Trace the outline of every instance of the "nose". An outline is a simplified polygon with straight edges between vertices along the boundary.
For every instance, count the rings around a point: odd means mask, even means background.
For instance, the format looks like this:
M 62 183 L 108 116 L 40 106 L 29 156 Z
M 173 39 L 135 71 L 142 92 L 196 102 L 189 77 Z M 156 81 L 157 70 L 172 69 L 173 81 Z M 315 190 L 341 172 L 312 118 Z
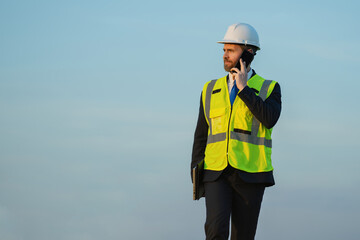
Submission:
M 224 51 L 223 58 L 223 59 L 227 59 L 228 58 L 228 54 L 225 52 Z

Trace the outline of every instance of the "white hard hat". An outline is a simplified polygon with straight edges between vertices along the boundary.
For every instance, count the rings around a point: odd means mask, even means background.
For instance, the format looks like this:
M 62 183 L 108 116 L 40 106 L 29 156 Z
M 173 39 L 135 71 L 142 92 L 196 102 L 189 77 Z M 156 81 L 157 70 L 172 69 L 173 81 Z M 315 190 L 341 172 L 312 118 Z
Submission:
M 258 35 L 256 31 L 251 25 L 244 23 L 237 23 L 239 24 L 234 24 L 229 26 L 227 31 L 222 41 L 218 41 L 218 43 L 224 43 L 222 44 L 228 43 L 246 45 L 251 45 L 257 47 L 259 51 L 260 50 L 260 46 L 259 39 Z

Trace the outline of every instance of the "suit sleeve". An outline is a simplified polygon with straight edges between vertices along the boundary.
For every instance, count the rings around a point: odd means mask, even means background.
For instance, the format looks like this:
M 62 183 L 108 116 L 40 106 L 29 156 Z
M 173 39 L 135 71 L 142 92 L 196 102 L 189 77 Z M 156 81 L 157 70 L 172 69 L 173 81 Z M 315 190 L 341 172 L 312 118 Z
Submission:
M 272 92 L 268 98 L 264 101 L 258 96 L 255 93 L 252 89 L 247 86 L 240 92 L 239 91 L 238 95 L 244 102 L 252 113 L 265 127 L 269 129 L 273 127 L 279 119 L 281 110 L 281 93 L 280 84 L 276 83 Z
M 197 123 L 194 135 L 194 139 L 192 153 L 191 169 L 196 166 L 196 164 L 200 162 L 205 156 L 205 150 L 207 141 L 208 133 L 208 124 L 205 118 L 205 116 L 202 101 L 202 94 L 200 98 L 200 102 L 199 113 Z

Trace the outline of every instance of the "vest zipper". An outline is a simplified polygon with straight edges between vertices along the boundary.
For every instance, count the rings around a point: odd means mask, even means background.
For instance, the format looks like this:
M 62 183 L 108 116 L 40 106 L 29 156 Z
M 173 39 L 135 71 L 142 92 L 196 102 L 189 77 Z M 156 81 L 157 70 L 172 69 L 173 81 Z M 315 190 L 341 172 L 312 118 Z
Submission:
M 229 155 L 228 155 L 230 136 L 230 125 L 231 121 L 232 113 L 233 106 L 236 100 L 236 95 L 233 103 L 232 105 L 231 102 L 230 103 L 231 108 L 230 109 L 230 113 L 228 125 L 227 134 L 228 134 L 227 141 L 227 148 L 226 152 L 227 160 L 227 165 L 230 165 L 229 160 Z M 230 91 L 229 93 L 229 99 L 228 97 L 229 101 L 230 101 Z
M 227 162 L 229 166 L 229 160 L 228 151 L 229 147 L 230 133 L 230 125 L 232 113 L 232 108 L 234 107 L 231 105 L 230 115 L 229 117 L 228 128 L 227 133 L 228 131 L 227 144 L 227 149 L 226 153 L 227 157 Z M 235 100 L 234 101 L 235 103 Z

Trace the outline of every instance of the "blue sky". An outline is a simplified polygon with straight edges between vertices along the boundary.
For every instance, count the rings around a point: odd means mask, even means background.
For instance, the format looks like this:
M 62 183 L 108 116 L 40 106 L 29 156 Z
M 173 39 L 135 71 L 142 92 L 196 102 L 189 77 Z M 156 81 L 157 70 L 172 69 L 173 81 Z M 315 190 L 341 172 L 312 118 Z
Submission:
M 293 239 L 357 239 L 360 194 L 358 188 L 360 181 L 358 156 L 360 128 L 358 122 L 360 116 L 357 91 L 360 87 L 356 72 L 360 65 L 359 3 L 355 1 L 303 1 L 296 3 L 288 1 L 213 1 L 19 1 L 0 1 L 0 240 L 25 240 L 166 239 L 204 239 L 203 227 L 205 215 L 204 201 L 193 202 L 189 168 L 193 136 L 198 112 L 200 92 L 205 82 L 225 75 L 222 65 L 222 45 L 215 43 L 222 38 L 228 26 L 238 22 L 248 22 L 257 29 L 262 47 L 252 65 L 259 75 L 280 82 L 283 96 L 283 113 L 273 132 L 273 159 L 275 170 L 276 185 L 266 190 L 256 239 L 282 240 Z

